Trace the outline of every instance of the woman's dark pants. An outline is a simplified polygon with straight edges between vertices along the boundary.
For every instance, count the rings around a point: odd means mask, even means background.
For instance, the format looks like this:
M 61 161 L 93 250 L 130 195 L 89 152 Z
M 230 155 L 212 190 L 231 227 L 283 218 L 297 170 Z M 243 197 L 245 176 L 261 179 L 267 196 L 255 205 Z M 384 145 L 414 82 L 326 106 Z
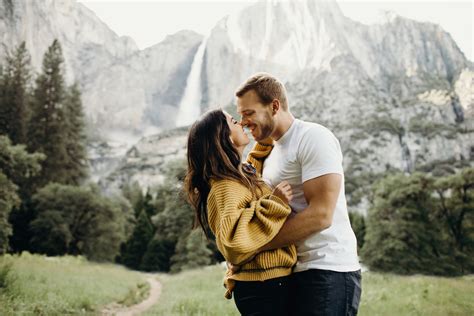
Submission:
M 237 281 L 233 293 L 236 306 L 242 315 L 256 315 L 281 316 L 289 314 L 290 298 L 289 287 L 290 277 L 286 276 L 263 281 Z

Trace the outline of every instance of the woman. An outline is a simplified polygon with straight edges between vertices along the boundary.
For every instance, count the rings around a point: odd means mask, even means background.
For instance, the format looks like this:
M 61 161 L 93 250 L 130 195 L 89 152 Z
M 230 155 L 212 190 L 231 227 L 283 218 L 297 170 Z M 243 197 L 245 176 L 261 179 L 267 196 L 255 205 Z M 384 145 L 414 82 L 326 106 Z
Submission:
M 242 267 L 237 273 L 227 272 L 225 283 L 227 288 L 226 297 L 231 299 L 233 291 L 235 303 L 241 314 L 276 315 L 286 315 L 288 307 L 288 278 L 296 261 L 296 250 L 293 246 L 257 253 L 260 248 L 273 239 L 285 221 L 291 210 L 288 204 L 292 197 L 290 186 L 286 183 L 281 183 L 272 191 L 260 178 L 262 164 L 261 159 L 251 159 L 255 166 L 241 162 L 243 151 L 250 141 L 240 124 L 228 114 L 220 110 L 214 110 L 203 115 L 192 127 L 189 133 L 187 157 L 188 163 L 188 173 L 185 180 L 185 191 L 196 212 L 197 221 L 207 234 L 210 230 L 214 234 L 218 248 L 228 262 Z

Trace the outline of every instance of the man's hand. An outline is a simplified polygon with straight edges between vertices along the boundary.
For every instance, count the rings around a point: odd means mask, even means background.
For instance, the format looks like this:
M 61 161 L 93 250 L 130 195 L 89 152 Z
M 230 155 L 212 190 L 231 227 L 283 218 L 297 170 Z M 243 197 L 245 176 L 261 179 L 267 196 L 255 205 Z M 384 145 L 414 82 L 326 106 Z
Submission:
M 282 181 L 282 182 L 278 184 L 275 188 L 272 193 L 272 195 L 274 195 L 281 199 L 284 203 L 289 204 L 293 198 L 292 189 L 290 185 L 287 181 Z

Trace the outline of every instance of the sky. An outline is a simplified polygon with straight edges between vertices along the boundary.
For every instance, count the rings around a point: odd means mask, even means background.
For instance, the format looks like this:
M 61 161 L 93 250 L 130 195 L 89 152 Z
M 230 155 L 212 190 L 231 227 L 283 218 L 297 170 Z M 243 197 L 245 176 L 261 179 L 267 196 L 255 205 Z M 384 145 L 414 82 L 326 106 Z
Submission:
M 140 49 L 146 48 L 162 41 L 167 35 L 172 34 L 184 29 L 193 30 L 204 35 L 208 33 L 221 18 L 257 1 L 254 0 L 134 0 L 78 0 L 96 13 L 97 16 L 119 35 L 126 35 L 132 37 Z M 386 19 L 386 12 L 391 11 L 401 16 L 424 22 L 431 22 L 441 25 L 444 30 L 450 33 L 453 38 L 469 60 L 474 61 L 473 35 L 473 1 L 467 0 L 442 1 L 436 0 L 416 0 L 412 1 L 402 0 L 339 0 L 338 3 L 344 15 L 352 19 L 366 24 L 381 23 Z

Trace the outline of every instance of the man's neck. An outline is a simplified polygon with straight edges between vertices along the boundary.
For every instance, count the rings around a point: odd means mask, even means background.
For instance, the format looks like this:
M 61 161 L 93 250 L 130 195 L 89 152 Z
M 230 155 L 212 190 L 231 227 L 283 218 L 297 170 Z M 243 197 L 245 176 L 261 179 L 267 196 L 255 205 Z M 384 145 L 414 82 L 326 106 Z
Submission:
M 277 141 L 288 131 L 295 119 L 291 113 L 289 112 L 282 112 L 278 120 L 277 125 L 271 137 L 274 141 Z

